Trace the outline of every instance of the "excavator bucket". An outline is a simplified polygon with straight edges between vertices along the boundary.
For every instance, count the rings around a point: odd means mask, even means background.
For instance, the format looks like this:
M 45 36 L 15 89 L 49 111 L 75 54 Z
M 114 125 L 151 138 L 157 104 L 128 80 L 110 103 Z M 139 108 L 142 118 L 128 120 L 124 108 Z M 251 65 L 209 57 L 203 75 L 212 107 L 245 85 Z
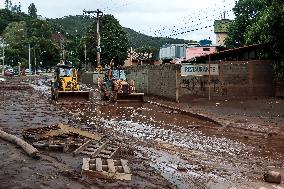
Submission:
M 118 93 L 117 96 L 117 102 L 144 102 L 144 93 L 132 93 L 128 94 L 124 93 Z
M 88 101 L 90 100 L 90 96 L 89 91 L 57 91 L 55 95 L 55 100 L 58 101 L 63 101 L 76 102 L 80 101 L 81 102 Z

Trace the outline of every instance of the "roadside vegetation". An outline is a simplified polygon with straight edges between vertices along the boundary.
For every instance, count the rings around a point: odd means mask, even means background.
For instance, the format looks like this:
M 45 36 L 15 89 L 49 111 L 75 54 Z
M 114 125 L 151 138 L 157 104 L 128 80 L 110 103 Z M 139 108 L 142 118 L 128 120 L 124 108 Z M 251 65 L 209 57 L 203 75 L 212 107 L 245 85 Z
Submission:
M 32 68 L 34 70 L 35 60 L 37 69 L 50 69 L 55 65 L 63 58 L 77 67 L 82 67 L 85 63 L 85 46 L 86 44 L 87 57 L 86 62 L 96 68 L 96 18 L 84 15 L 68 16 L 62 18 L 50 19 L 46 19 L 37 14 L 37 9 L 35 4 L 30 4 L 27 14 L 21 11 L 21 5 L 15 5 L 9 0 L 5 0 L 5 8 L 0 10 L 0 31 L 1 45 L 4 41 L 5 51 L 5 62 L 12 67 L 17 67 L 21 62 L 21 67 L 28 68 L 29 52 L 29 46 L 31 51 L 30 55 Z M 187 41 L 180 39 L 152 37 L 142 34 L 131 29 L 122 27 L 114 16 L 105 14 L 101 19 L 101 31 L 102 41 L 101 45 L 102 51 L 101 55 L 102 63 L 106 64 L 113 60 L 115 64 L 122 65 L 128 54 L 130 47 L 133 47 L 137 52 L 158 53 L 160 46 L 166 43 L 186 43 Z M 0 56 L 3 55 L 1 50 Z M 143 58 L 148 60 L 148 57 Z
M 252 0 L 239 0 L 236 4 L 233 10 L 236 17 L 235 20 L 231 26 L 229 32 L 229 36 L 226 42 L 228 47 L 239 47 L 244 45 L 259 44 L 267 44 L 271 47 L 271 51 L 267 52 L 261 52 L 264 57 L 274 60 L 274 68 L 276 79 L 280 80 L 284 80 L 284 14 L 284 5 L 283 0 L 260 0 L 256 1 Z

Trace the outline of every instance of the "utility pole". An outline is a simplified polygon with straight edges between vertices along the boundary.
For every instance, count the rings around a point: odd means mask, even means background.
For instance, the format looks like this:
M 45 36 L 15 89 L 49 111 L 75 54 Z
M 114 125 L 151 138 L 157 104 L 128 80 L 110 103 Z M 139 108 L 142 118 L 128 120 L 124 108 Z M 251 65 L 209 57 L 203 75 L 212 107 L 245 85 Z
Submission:
M 97 66 L 100 66 L 100 58 L 101 46 L 100 48 L 101 44 L 100 28 L 100 19 L 103 15 L 103 12 L 98 9 L 94 11 L 89 11 L 83 10 L 83 13 L 86 14 L 94 14 L 94 13 L 96 14 L 97 24 L 97 29 L 96 33 L 97 39 L 97 50 L 96 48 L 97 54 Z
M 208 100 L 211 101 L 211 68 L 210 70 L 211 64 L 211 58 L 209 54 L 208 65 L 209 63 L 208 67 L 209 71 L 208 82 L 208 90 L 209 88 L 208 95 Z
M 98 41 L 97 50 L 97 66 L 100 66 L 100 58 L 101 46 L 100 48 L 101 43 L 101 39 L 99 27 L 100 27 L 99 22 L 100 24 L 100 16 L 104 15 L 103 14 L 103 12 L 98 9 L 96 9 L 98 10 L 94 12 L 97 14 L 97 43 Z
M 131 46 L 130 51 L 130 60 L 129 65 L 132 66 L 133 56 L 133 50 Z
M 36 75 L 37 70 L 36 67 L 37 66 L 36 63 L 36 59 L 35 46 L 34 49 L 34 63 L 35 69 L 34 67 L 35 71 L 34 75 Z
M 31 74 L 31 52 L 30 43 L 29 45 L 29 61 L 28 59 L 29 63 L 29 74 Z
M 5 43 L 3 38 L 3 44 L 2 42 L 3 47 L 3 51 L 2 56 L 3 60 L 2 58 L 3 62 L 3 66 L 2 73 L 4 76 L 4 72 L 5 68 L 4 70 L 5 62 Z
M 84 51 L 85 57 L 85 68 L 87 71 L 87 57 L 86 44 L 84 45 L 85 49 L 85 53 Z

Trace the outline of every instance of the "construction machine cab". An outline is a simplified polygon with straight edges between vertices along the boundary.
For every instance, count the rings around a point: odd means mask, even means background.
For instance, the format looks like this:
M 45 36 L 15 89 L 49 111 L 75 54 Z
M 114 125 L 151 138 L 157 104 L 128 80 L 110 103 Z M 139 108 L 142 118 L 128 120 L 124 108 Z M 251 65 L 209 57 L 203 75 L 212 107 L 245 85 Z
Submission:
M 59 65 L 56 66 L 55 73 L 55 83 L 57 83 L 60 91 L 78 91 L 80 90 L 77 79 L 77 70 L 72 66 L 59 64 Z
M 74 67 L 70 65 L 58 64 L 56 67 L 54 74 L 54 80 L 52 83 L 51 89 L 52 95 L 52 99 L 57 100 L 60 98 L 71 99 L 72 97 L 72 101 L 79 99 L 82 99 L 89 100 L 89 92 L 87 91 L 80 91 L 80 86 L 78 82 L 78 78 L 77 71 Z
M 113 101 L 127 101 L 125 102 L 133 101 L 131 102 L 136 101 L 143 102 L 144 93 L 137 93 L 135 87 L 134 81 L 127 81 L 127 80 L 124 73 L 120 71 L 123 71 L 121 70 L 115 70 L 111 68 L 107 69 L 105 73 L 104 82 L 98 84 L 102 92 L 102 99 Z

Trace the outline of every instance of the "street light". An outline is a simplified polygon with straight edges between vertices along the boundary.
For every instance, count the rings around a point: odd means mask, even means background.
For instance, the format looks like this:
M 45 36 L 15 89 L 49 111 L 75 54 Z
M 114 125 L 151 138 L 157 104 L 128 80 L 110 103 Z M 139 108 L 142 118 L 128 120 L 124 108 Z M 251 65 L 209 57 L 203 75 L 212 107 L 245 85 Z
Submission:
M 41 52 L 39 57 L 41 58 L 42 62 L 40 62 L 41 68 L 42 70 L 42 65 L 44 61 L 43 57 L 42 59 L 41 57 L 43 53 L 46 53 L 46 51 L 42 51 L 44 52 Z

